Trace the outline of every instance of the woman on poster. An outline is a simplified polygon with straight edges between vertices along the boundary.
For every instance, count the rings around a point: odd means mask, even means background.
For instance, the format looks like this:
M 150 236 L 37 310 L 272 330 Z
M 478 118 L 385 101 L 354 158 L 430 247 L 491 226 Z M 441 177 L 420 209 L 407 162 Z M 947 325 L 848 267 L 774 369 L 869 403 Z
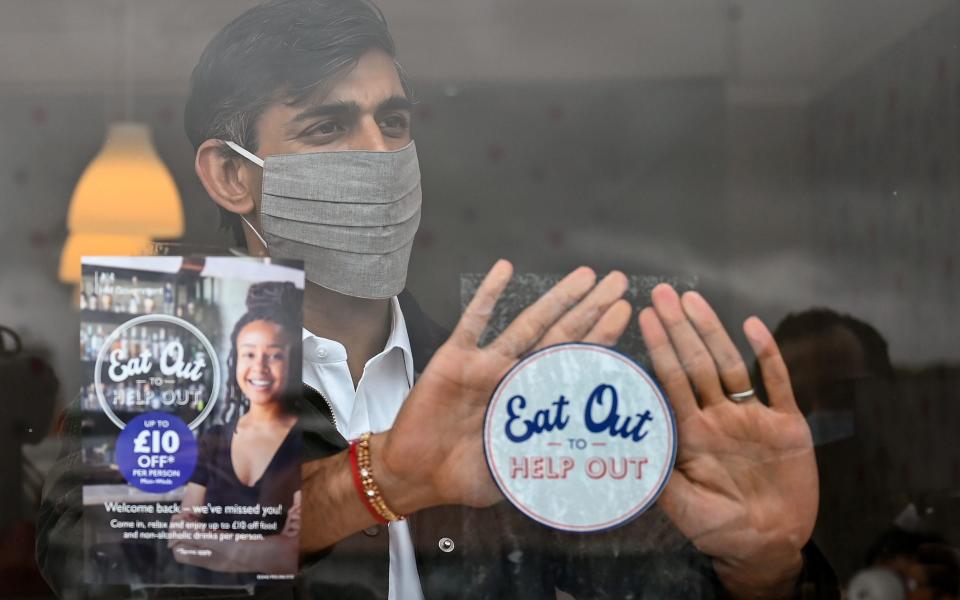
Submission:
M 247 311 L 237 322 L 231 336 L 231 351 L 227 364 L 229 374 L 225 425 L 216 425 L 200 436 L 197 467 L 185 490 L 180 513 L 171 519 L 171 532 L 204 532 L 185 540 L 173 540 L 168 544 L 177 562 L 218 572 L 248 574 L 237 578 L 242 580 L 289 575 L 291 579 L 297 570 L 300 517 L 300 437 L 295 406 L 299 393 L 299 376 L 291 374 L 291 365 L 300 366 L 301 292 L 292 283 L 266 282 L 252 285 L 247 296 Z

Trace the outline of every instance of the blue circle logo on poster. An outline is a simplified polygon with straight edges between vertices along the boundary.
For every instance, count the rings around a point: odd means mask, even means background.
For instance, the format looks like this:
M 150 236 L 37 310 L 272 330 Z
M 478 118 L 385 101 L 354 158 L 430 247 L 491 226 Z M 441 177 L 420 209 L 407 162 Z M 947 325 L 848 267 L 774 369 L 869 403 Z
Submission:
M 484 450 L 493 478 L 506 498 L 528 517 L 555 529 L 577 532 L 595 532 L 621 526 L 651 507 L 665 486 L 674 465 L 677 442 L 675 418 L 669 404 L 651 376 L 631 358 L 607 347 L 583 343 L 570 343 L 547 347 L 524 358 L 506 374 L 492 395 L 484 423 Z
M 118 436 L 116 447 L 116 461 L 121 472 L 129 484 L 141 490 L 152 493 L 163 493 L 185 485 L 195 470 L 197 459 L 197 445 L 195 437 L 186 423 L 178 417 L 169 413 L 155 411 L 142 414 L 130 420 Z

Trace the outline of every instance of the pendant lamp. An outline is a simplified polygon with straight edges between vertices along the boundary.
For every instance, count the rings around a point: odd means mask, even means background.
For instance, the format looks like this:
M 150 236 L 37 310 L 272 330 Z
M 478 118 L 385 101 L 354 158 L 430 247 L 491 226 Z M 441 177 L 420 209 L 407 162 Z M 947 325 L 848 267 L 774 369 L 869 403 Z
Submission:
M 152 240 L 177 238 L 183 234 L 184 222 L 181 199 L 173 178 L 155 150 L 150 129 L 145 123 L 132 122 L 135 95 L 132 58 L 133 40 L 133 3 L 126 1 L 121 5 L 124 72 L 126 120 L 112 123 L 108 129 L 103 147 L 81 176 L 70 202 L 67 220 L 69 234 L 61 255 L 59 277 L 61 281 L 80 284 L 80 257 L 85 256 L 112 256 L 150 254 Z
M 83 255 L 101 255 L 122 254 L 121 249 L 143 247 L 142 240 L 177 238 L 183 233 L 184 221 L 180 196 L 170 173 L 154 149 L 149 128 L 144 123 L 121 122 L 110 125 L 104 146 L 83 173 L 72 196 L 68 214 L 68 227 L 70 234 L 61 256 L 60 277 L 63 282 L 79 283 L 79 257 Z M 75 254 L 74 250 L 82 250 L 82 254 Z
M 62 252 L 59 271 L 59 279 L 64 282 L 79 284 L 81 280 L 81 257 L 86 256 L 125 256 L 152 255 L 153 243 L 148 237 L 131 235 L 71 233 L 68 238 Z

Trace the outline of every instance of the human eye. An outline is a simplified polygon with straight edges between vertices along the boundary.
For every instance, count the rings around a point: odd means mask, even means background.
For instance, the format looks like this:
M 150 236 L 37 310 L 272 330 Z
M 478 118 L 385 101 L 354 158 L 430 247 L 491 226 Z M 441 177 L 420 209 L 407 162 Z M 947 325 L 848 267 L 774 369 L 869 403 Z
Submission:
M 379 126 L 385 135 L 392 137 L 402 137 L 408 134 L 410 126 L 410 119 L 408 115 L 401 113 L 391 113 L 381 118 L 378 123 Z
M 309 138 L 311 142 L 318 144 L 327 143 L 335 139 L 345 132 L 343 125 L 337 120 L 328 120 L 313 125 L 304 130 L 300 137 Z

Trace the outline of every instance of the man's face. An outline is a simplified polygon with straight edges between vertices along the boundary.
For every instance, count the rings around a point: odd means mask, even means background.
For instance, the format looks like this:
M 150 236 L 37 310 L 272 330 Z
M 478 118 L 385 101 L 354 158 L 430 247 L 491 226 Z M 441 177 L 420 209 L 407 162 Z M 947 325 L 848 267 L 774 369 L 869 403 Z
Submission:
M 393 59 L 381 50 L 370 50 L 361 56 L 355 67 L 337 80 L 327 93 L 294 106 L 279 101 L 267 107 L 259 118 L 256 127 L 259 142 L 257 153 L 261 158 L 271 155 L 355 150 L 382 151 L 398 150 L 411 142 L 411 104 L 403 88 Z M 256 181 L 253 187 L 256 192 L 255 203 L 258 216 L 260 182 Z
M 845 328 L 837 327 L 831 331 L 810 337 L 791 340 L 781 345 L 781 352 L 788 369 L 798 405 L 804 415 L 816 410 L 834 410 L 853 409 L 855 384 L 869 375 L 863 349 L 857 337 Z

